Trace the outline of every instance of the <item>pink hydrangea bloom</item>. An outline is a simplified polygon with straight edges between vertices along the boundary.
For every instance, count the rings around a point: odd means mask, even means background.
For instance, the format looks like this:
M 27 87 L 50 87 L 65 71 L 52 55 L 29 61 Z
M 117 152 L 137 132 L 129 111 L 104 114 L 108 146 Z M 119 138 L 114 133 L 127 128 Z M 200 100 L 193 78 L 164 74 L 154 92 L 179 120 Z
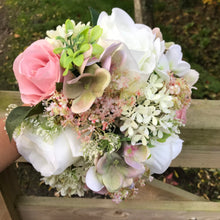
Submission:
M 186 111 L 187 111 L 186 107 L 185 107 L 181 109 L 176 111 L 176 118 L 182 120 L 180 121 L 184 124 L 186 124 Z

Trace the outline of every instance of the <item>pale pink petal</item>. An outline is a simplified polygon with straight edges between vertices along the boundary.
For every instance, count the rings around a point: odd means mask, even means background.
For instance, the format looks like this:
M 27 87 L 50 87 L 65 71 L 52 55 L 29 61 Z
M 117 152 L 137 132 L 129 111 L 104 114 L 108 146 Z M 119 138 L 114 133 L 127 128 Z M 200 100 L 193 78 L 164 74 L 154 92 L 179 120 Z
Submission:
M 144 170 L 145 169 L 143 164 L 139 162 L 134 161 L 134 159 L 129 157 L 124 157 L 126 163 L 130 166 L 138 170 Z
M 163 38 L 162 33 L 161 34 L 160 28 L 156 27 L 152 30 L 153 34 L 155 34 L 156 38 L 159 38 L 162 42 Z
M 91 107 L 94 102 L 96 98 L 96 96 L 91 92 L 87 90 L 85 90 L 79 97 L 72 101 L 71 111 L 76 114 L 81 113 L 86 111 Z
M 177 111 L 176 112 L 176 118 L 181 120 L 183 124 L 186 124 L 186 113 L 187 109 L 185 108 L 182 109 Z
M 84 53 L 83 52 L 84 58 L 83 64 L 79 67 L 79 70 L 80 74 L 83 74 L 85 68 L 92 54 L 93 49 L 91 44 L 90 46 L 90 49 Z

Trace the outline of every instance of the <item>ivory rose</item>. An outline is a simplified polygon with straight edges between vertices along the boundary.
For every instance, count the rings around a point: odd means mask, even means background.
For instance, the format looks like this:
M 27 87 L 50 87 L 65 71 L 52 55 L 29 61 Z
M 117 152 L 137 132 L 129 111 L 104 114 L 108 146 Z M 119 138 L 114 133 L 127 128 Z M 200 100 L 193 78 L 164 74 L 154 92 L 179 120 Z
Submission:
M 31 128 L 25 127 L 20 135 L 14 137 L 17 147 L 18 151 L 27 161 L 31 163 L 36 170 L 41 173 L 42 176 L 46 176 L 57 175 L 61 173 L 68 167 L 78 161 L 81 156 L 83 155 L 81 149 L 81 143 L 77 136 L 76 132 L 70 127 L 65 128 L 60 134 L 54 136 L 51 141 L 46 141 L 40 136 L 35 133 Z
M 182 149 L 182 146 L 183 140 L 181 140 L 177 135 L 173 135 L 167 138 L 167 139 L 164 143 L 156 142 L 158 141 L 152 142 L 154 146 L 155 147 L 150 148 L 151 157 L 145 161 L 146 165 L 150 168 L 151 174 L 155 173 L 157 174 L 161 174 L 167 170 L 167 169 L 170 165 L 173 159 L 174 159 L 178 156 Z
M 127 46 L 138 65 L 141 71 L 148 76 L 152 73 L 158 61 L 160 56 L 164 49 L 164 41 L 160 41 L 160 38 L 156 37 L 151 28 L 145 25 L 141 24 L 136 24 L 128 14 L 123 10 L 118 8 L 114 8 L 111 15 L 109 15 L 105 12 L 102 12 L 99 16 L 97 23 L 103 30 L 103 34 L 100 38 L 99 44 L 101 45 L 110 40 L 114 41 L 118 41 L 125 44 Z
M 22 53 L 15 59 L 13 66 L 14 73 L 18 83 L 22 101 L 26 104 L 36 104 L 42 100 L 47 98 L 52 95 L 56 88 L 56 82 L 61 82 L 61 70 L 59 62 L 59 56 L 53 53 L 53 47 L 45 40 L 38 40 L 32 44 Z

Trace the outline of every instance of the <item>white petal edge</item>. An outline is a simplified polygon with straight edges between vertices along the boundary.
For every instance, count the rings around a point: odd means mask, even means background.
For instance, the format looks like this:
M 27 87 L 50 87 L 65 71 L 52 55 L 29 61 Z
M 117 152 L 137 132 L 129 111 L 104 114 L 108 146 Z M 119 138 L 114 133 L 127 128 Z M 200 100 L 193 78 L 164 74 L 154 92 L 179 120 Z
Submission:
M 187 81 L 188 85 L 191 87 L 197 82 L 199 78 L 199 74 L 196 70 L 192 69 L 187 73 L 185 74 L 183 78 Z
M 88 187 L 89 188 L 94 191 L 97 192 L 103 189 L 104 187 L 104 186 L 98 179 L 96 174 L 96 170 L 94 166 L 92 166 L 92 168 L 91 166 L 87 172 L 86 177 L 86 184 Z
M 181 151 L 182 149 L 182 145 L 183 141 L 177 136 L 172 136 L 168 138 L 167 139 L 165 143 L 162 143 L 156 142 L 152 144 L 156 147 L 154 147 L 150 148 L 151 156 L 148 160 L 145 161 L 146 165 L 150 168 L 151 174 L 156 173 L 156 174 L 160 174 L 166 171 L 166 170 L 169 166 L 174 158 L 176 158 Z

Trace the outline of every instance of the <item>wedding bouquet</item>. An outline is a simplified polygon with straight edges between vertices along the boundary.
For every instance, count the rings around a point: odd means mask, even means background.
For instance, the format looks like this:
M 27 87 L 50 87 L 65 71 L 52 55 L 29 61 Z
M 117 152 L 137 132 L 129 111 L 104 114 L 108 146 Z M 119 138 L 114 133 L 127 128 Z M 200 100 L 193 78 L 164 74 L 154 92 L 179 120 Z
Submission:
M 164 41 L 159 28 L 152 29 L 142 24 L 136 24 L 126 12 L 115 7 L 110 16 L 104 11 L 97 18 L 93 17 L 93 25 L 80 23 L 76 24 L 73 20 L 66 20 L 65 24 L 47 32 L 47 37 L 35 42 L 25 49 L 14 61 L 13 69 L 18 82 L 22 101 L 28 105 L 13 108 L 6 120 L 6 127 L 9 137 L 15 140 L 19 152 L 43 176 L 42 181 L 55 188 L 61 196 L 70 196 L 74 194 L 81 196 L 90 189 L 97 193 L 109 195 L 116 203 L 137 193 L 138 188 L 146 183 L 154 173 L 161 174 L 168 168 L 171 162 L 181 151 L 183 142 L 179 137 L 179 127 L 186 123 L 186 112 L 191 102 L 191 90 L 198 79 L 198 73 L 190 67 L 188 63 L 182 60 L 181 47 L 174 43 Z

